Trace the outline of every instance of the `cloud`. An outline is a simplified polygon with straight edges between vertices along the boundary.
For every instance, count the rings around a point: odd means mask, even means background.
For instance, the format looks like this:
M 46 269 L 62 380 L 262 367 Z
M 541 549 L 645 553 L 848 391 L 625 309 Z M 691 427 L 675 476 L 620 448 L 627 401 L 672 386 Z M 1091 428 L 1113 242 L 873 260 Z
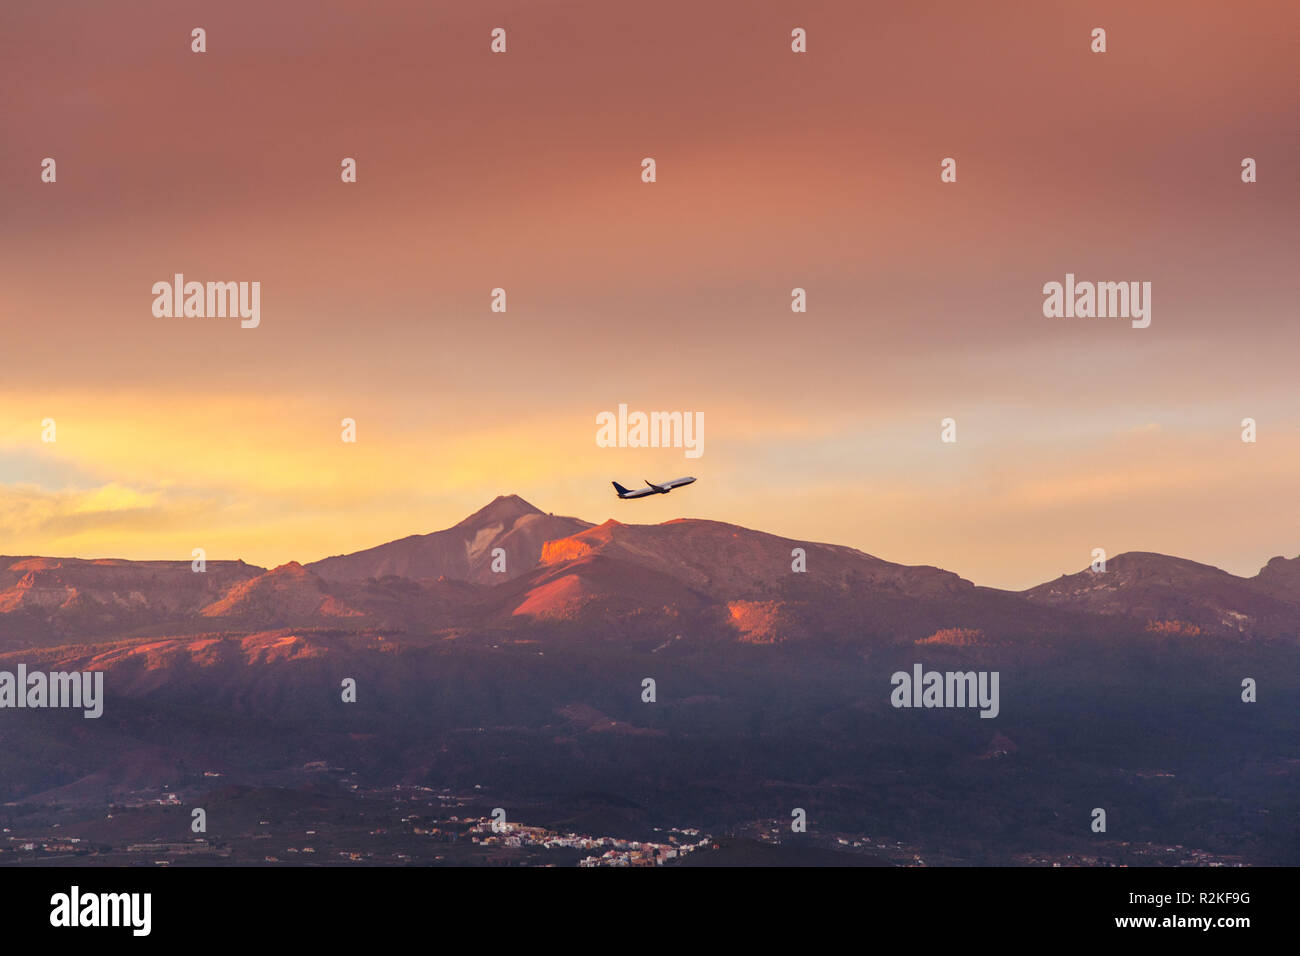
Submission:
M 161 495 L 155 491 L 146 491 L 113 482 L 88 489 L 49 490 L 33 484 L 0 485 L 0 532 L 10 539 L 51 535 L 59 537 L 92 529 L 102 529 L 116 526 L 138 528 L 163 509 Z

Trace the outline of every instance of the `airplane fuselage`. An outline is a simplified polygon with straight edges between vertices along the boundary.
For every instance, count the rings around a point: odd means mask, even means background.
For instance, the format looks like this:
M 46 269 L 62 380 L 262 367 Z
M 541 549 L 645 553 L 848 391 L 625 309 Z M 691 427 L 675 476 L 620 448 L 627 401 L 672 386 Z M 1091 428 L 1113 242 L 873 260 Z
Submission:
M 625 488 L 616 482 L 612 482 L 617 496 L 621 499 L 628 499 L 644 497 L 654 494 L 667 494 L 675 488 L 692 483 L 697 479 L 693 477 L 682 477 L 660 484 L 656 484 L 645 479 L 645 483 L 648 487 L 634 490 Z

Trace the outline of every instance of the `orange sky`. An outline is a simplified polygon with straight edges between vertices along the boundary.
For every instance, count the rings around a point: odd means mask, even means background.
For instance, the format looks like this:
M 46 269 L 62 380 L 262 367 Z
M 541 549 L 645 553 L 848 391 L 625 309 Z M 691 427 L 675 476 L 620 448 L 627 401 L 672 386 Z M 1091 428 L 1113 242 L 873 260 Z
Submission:
M 260 3 L 6 4 L 0 12 L 0 62 L 5 72 L 0 215 L 0 552 L 188 558 L 191 548 L 263 564 L 308 560 L 450 525 L 498 494 L 517 492 L 544 509 L 597 521 L 708 517 L 952 569 L 979 583 L 1020 588 L 1088 565 L 1092 548 L 1166 551 L 1251 574 L 1271 555 L 1300 553 L 1300 426 L 1296 414 L 1300 88 L 1293 47 L 1300 11 L 1293 2 L 1196 3 L 534 3 L 313 5 L 307 14 Z M 1043 318 L 1041 286 L 1069 272 L 1082 279 L 1151 281 L 1154 321 L 1142 331 L 1122 321 Z M 261 281 L 262 321 L 154 318 L 150 286 L 180 270 L 192 279 Z M 596 447 L 595 415 L 618 407 L 703 411 L 706 453 Z M 701 481 L 668 497 L 618 503 L 607 485 L 685 474 Z M 791 287 L 808 289 L 808 315 L 789 312 Z M 789 52 L 791 27 L 808 29 L 809 53 Z M 1259 183 L 1240 183 L 1241 157 L 1258 159 Z M 487 51 L 492 27 L 508 29 L 507 54 Z M 939 183 L 942 157 L 958 159 L 958 183 Z M 509 312 L 489 312 L 489 290 L 507 288 Z M 341 418 L 358 420 L 359 443 L 339 442 Z M 1088 51 L 1093 26 L 1108 29 L 1108 53 Z M 641 157 L 657 158 L 658 183 L 640 183 Z M 339 182 L 342 157 L 358 159 L 359 182 Z M 956 445 L 938 442 L 943 417 L 958 421 Z M 208 53 L 190 53 L 192 27 L 207 29 Z M 1245 416 L 1259 421 L 1258 444 L 1239 441 Z M 43 157 L 57 159 L 58 183 L 39 182 Z M 45 417 L 59 426 L 55 444 L 40 442 Z

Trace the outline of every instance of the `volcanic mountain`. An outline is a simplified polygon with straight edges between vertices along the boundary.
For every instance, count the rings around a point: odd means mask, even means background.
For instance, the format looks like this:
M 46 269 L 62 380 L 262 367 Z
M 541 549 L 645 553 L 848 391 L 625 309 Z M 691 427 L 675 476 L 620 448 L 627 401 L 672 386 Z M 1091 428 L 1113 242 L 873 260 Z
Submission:
M 114 639 L 297 628 L 382 629 L 420 639 L 607 641 L 651 648 L 675 640 L 772 644 L 815 642 L 829 646 L 922 641 L 999 644 L 1008 641 L 1052 642 L 1075 635 L 1161 633 L 1293 637 L 1300 628 L 1300 559 L 1275 558 L 1253 579 L 1191 561 L 1142 551 L 1114 556 L 1103 573 L 1084 571 L 1017 593 L 982 587 L 938 567 L 898 565 L 848 547 L 790 539 L 717 521 L 683 518 L 654 525 L 600 524 L 547 514 L 515 495 L 502 496 L 450 528 L 307 564 L 289 563 L 268 571 L 239 562 L 212 561 L 198 574 L 185 562 L 0 557 L 0 650 Z M 504 561 L 505 571 L 493 571 L 494 557 Z
M 326 558 L 307 565 L 308 569 L 328 581 L 356 581 L 393 575 L 414 579 L 446 578 L 493 585 L 515 577 L 536 567 L 545 542 L 572 535 L 592 526 L 586 521 L 544 513 L 516 495 L 501 496 L 449 529 L 422 535 L 414 535 L 354 553 Z M 499 547 L 505 552 L 506 571 L 492 571 L 493 551 Z
M 1242 578 L 1214 567 L 1185 559 L 1147 552 L 1129 552 L 1107 560 L 1105 572 L 1081 571 L 1023 591 L 1024 596 L 1036 604 L 1106 616 L 1121 615 L 1156 626 L 1172 626 L 1180 621 L 1206 633 L 1237 634 L 1295 635 L 1300 626 L 1300 560 L 1273 559 L 1255 578 Z

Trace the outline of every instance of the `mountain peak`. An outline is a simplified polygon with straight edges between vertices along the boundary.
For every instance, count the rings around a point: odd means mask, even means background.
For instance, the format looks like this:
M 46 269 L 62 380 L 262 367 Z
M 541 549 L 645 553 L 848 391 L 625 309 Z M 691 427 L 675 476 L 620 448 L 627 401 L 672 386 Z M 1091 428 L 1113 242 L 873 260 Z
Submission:
M 587 521 L 545 513 L 518 495 L 499 496 L 451 528 L 422 535 L 414 535 L 354 553 L 330 557 L 307 565 L 307 569 L 330 581 L 356 581 L 393 575 L 416 579 L 468 581 L 481 584 L 496 584 L 528 571 L 537 565 L 545 541 L 568 537 L 592 526 Z M 493 565 L 500 550 L 507 555 L 506 573 Z
M 1252 580 L 1275 597 L 1294 602 L 1300 602 L 1300 556 L 1289 559 L 1282 556 L 1274 556 L 1268 562 Z
M 497 496 L 493 501 L 461 521 L 455 527 L 478 526 L 499 523 L 510 523 L 524 516 L 532 514 L 543 514 L 540 510 L 516 494 Z

